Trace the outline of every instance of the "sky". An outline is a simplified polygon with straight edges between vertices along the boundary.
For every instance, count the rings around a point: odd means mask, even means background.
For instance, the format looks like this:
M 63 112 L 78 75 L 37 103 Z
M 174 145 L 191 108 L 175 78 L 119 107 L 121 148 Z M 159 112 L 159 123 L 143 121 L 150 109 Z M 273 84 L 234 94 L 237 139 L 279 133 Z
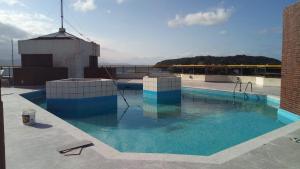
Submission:
M 64 0 L 65 27 L 67 31 L 79 37 L 97 42 L 101 47 L 101 55 L 99 62 L 109 64 L 152 64 L 165 59 L 206 55 L 224 56 L 241 54 L 272 57 L 281 60 L 282 30 L 282 13 L 285 7 L 298 1 L 296 0 Z M 26 39 L 50 33 L 57 32 L 60 25 L 60 0 L 0 0 L 0 63 L 10 59 L 11 51 L 10 40 L 14 40 L 16 54 L 17 52 L 17 40 Z

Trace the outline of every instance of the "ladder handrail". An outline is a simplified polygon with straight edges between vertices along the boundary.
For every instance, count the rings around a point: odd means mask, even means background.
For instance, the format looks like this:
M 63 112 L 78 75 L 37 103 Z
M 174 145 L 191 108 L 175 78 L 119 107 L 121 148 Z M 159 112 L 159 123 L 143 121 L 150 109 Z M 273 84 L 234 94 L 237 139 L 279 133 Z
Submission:
M 246 86 L 246 87 L 244 91 L 245 94 L 247 90 L 247 89 L 250 83 L 251 88 L 251 92 L 253 92 L 253 83 L 249 81 Z
M 246 87 L 244 91 L 244 99 L 248 98 L 246 99 L 250 98 L 249 97 L 247 93 L 246 93 L 249 85 L 250 83 L 251 88 L 251 92 L 253 92 L 253 86 L 252 82 L 249 81 L 246 86 Z
M 237 78 L 237 80 L 235 84 L 235 86 L 233 92 L 234 97 L 235 95 L 237 86 L 239 83 L 240 88 L 239 91 L 241 92 L 242 91 L 241 86 L 242 86 L 242 82 L 241 82 L 240 78 Z
M 125 97 L 122 92 L 118 89 L 117 83 L 115 81 L 112 77 L 112 76 L 109 72 L 106 67 L 103 68 L 107 71 L 106 72 L 109 76 L 113 82 L 113 83 L 117 89 L 117 90 L 121 96 L 128 107 L 130 107 L 130 106 L 127 101 Z

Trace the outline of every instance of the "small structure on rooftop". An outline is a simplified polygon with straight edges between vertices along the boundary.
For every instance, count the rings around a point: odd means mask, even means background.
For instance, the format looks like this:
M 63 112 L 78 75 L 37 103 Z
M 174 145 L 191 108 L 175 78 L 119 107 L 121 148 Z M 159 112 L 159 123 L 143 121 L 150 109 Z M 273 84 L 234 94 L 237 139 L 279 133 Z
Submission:
M 18 42 L 19 48 L 19 53 L 21 54 L 22 62 L 22 66 L 38 66 L 61 67 L 68 67 L 68 78 L 84 78 L 84 67 L 98 67 L 98 56 L 100 56 L 100 46 L 93 42 L 88 42 L 73 35 L 66 32 L 64 28 L 60 28 L 58 32 L 51 34 L 27 40 L 22 40 Z
M 18 43 L 18 49 L 21 56 L 21 68 L 14 69 L 15 84 L 24 85 L 34 85 L 38 84 L 43 85 L 46 81 L 53 80 L 68 78 L 84 78 L 85 68 L 91 67 L 98 68 L 98 56 L 100 56 L 100 46 L 93 42 L 88 42 L 73 35 L 66 32 L 64 28 L 60 28 L 58 32 L 51 34 L 38 37 L 33 39 L 25 40 L 20 40 Z
M 58 32 L 46 35 L 31 39 L 18 41 L 18 51 L 21 56 L 21 68 L 15 68 L 13 72 L 14 76 L 14 85 L 45 85 L 46 81 L 71 78 L 98 78 L 102 77 L 108 78 L 107 71 L 109 71 L 114 78 L 115 70 L 105 70 L 98 67 L 98 58 L 100 55 L 100 45 L 93 42 L 90 42 L 75 36 L 67 32 L 63 25 L 63 11 L 62 0 L 61 3 L 61 27 Z

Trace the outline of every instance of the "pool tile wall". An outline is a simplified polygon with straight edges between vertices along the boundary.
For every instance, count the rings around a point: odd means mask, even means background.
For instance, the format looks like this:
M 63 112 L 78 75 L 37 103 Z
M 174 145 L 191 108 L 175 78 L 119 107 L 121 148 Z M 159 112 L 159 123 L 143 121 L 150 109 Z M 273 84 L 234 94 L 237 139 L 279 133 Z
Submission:
M 106 79 L 64 79 L 66 80 L 49 81 L 46 85 L 46 91 L 47 109 L 61 117 L 84 117 L 92 115 L 97 115 L 99 114 L 117 112 L 117 87 L 114 85 L 112 80 Z
M 143 78 L 143 90 L 154 91 L 165 91 L 180 90 L 181 88 L 181 78 L 179 77 L 147 77 L 147 76 Z
M 144 101 L 150 102 L 153 104 L 177 104 L 181 102 L 181 78 L 179 77 L 147 77 L 147 76 L 143 78 L 143 93 Z
M 88 98 L 106 96 L 112 96 L 117 95 L 117 87 L 113 85 L 113 81 L 108 79 L 95 79 L 93 80 L 62 80 L 50 81 L 46 83 L 46 98 L 49 99 L 77 99 Z
M 297 115 L 293 113 L 287 111 L 283 109 L 278 109 L 277 116 L 278 120 L 284 123 L 285 124 L 289 124 L 300 120 L 300 116 Z

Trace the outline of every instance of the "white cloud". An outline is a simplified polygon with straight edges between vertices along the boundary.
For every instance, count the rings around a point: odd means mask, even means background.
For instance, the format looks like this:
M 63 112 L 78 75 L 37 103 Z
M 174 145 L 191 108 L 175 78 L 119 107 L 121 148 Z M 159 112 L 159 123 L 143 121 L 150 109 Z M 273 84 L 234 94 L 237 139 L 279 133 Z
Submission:
M 0 0 L 0 3 L 2 3 L 12 6 L 16 5 L 25 6 L 20 0 Z
M 10 40 L 12 39 L 16 40 L 21 39 L 25 39 L 34 37 L 38 36 L 42 34 L 47 34 L 52 32 L 57 31 L 54 21 L 50 18 L 44 15 L 37 13 L 25 12 L 5 10 L 0 10 L 0 61 L 4 63 L 6 59 L 10 59 L 6 57 L 9 56 L 11 51 Z M 17 48 L 15 48 L 15 53 L 17 53 Z M 16 56 L 18 61 L 18 56 Z
M 226 9 L 224 8 L 218 8 L 210 11 L 194 13 L 188 14 L 184 16 L 176 15 L 176 17 L 168 22 L 168 26 L 172 28 L 174 28 L 182 26 L 204 25 L 205 26 L 215 25 L 226 22 L 231 17 L 233 9 L 231 8 Z
M 25 32 L 32 35 L 37 35 L 49 33 L 49 31 L 53 31 L 56 30 L 55 27 L 54 21 L 50 18 L 42 14 L 36 13 L 30 13 L 13 11 L 5 10 L 0 10 L 0 23 L 7 25 L 13 26 Z
M 121 4 L 125 2 L 125 0 L 116 0 L 117 4 Z
M 97 7 L 94 0 L 76 0 L 73 4 L 73 8 L 78 11 L 85 12 L 95 10 Z
M 224 35 L 225 35 L 229 32 L 227 30 L 223 30 L 219 32 L 219 34 Z
M 281 34 L 282 32 L 282 28 L 280 27 L 271 27 L 273 28 L 268 28 L 262 29 L 257 32 L 260 34 Z

